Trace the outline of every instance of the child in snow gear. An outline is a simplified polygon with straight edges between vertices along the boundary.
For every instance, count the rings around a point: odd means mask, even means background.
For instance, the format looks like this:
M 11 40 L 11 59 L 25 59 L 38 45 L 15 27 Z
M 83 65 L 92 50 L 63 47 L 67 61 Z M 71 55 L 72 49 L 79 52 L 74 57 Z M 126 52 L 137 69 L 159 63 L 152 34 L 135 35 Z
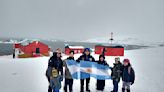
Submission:
M 77 62 L 81 62 L 79 61 L 82 60 L 90 62 L 95 62 L 95 60 L 90 54 L 90 48 L 85 48 L 84 51 L 83 55 L 78 58 L 77 61 Z M 86 80 L 86 91 L 89 92 L 90 92 L 89 86 L 90 80 L 90 78 L 86 78 L 88 79 L 83 79 L 79 80 L 81 81 L 81 90 L 80 88 L 81 91 L 79 92 L 84 92 L 84 80 Z
M 46 72 L 46 75 L 48 80 L 50 84 L 49 87 L 48 92 L 52 92 L 53 89 L 53 92 L 59 92 L 59 90 L 61 87 L 61 82 L 63 79 L 63 61 L 61 59 L 61 52 L 62 51 L 58 50 L 57 51 L 53 53 L 53 55 L 49 60 L 48 64 L 48 68 Z
M 70 51 L 70 55 L 64 63 L 65 69 L 65 80 L 64 87 L 64 91 L 67 92 L 67 86 L 69 86 L 69 92 L 72 92 L 73 83 L 73 79 L 69 70 L 66 64 L 67 60 L 74 60 L 74 51 Z
M 114 68 L 113 66 L 111 75 L 113 82 L 113 91 L 110 92 L 118 92 L 118 83 L 120 82 L 120 78 L 122 73 L 122 69 L 123 65 L 121 64 L 120 59 L 118 56 L 117 58 L 115 58 Z
M 52 69 L 52 76 L 50 78 L 50 86 L 53 90 L 53 92 L 59 92 L 59 90 L 61 87 L 62 76 L 58 74 L 58 73 L 57 69 L 53 68 Z
M 99 80 L 98 78 L 97 82 L 96 87 L 97 85 L 96 89 L 99 91 L 103 91 L 105 86 L 105 80 Z M 100 55 L 99 57 L 99 61 L 96 62 L 99 64 L 101 64 L 107 66 L 105 65 L 110 66 L 106 63 L 105 59 L 105 56 L 104 55 Z
M 122 92 L 125 92 L 125 90 L 128 92 L 130 92 L 130 86 L 134 83 L 135 79 L 135 73 L 130 63 L 130 60 L 128 59 L 124 59 L 123 63 L 124 63 L 122 76 L 123 84 L 122 88 Z

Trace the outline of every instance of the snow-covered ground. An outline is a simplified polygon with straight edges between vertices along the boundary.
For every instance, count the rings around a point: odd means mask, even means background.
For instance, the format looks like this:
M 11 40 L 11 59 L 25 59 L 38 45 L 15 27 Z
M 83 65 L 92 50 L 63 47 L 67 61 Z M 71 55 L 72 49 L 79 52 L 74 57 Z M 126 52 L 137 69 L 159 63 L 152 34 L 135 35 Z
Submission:
M 24 59 L 12 59 L 12 56 L 1 56 L 0 59 L 0 74 L 1 72 L 0 79 L 0 92 L 47 92 L 48 87 L 48 83 L 46 77 L 45 78 L 45 73 L 47 66 L 47 62 L 49 58 L 49 57 L 36 58 Z M 163 88 L 164 78 L 163 80 L 164 75 L 164 71 L 163 63 L 164 65 L 163 59 L 164 47 L 159 47 L 157 48 L 142 49 L 138 50 L 125 51 L 125 57 L 121 57 L 121 61 L 125 58 L 130 58 L 132 64 L 135 70 L 136 74 L 136 79 L 135 83 L 132 87 L 132 92 L 164 92 L 164 86 Z M 110 92 L 112 89 L 112 81 L 107 79 L 105 88 L 105 92 Z M 74 92 L 79 92 L 80 88 L 80 80 L 75 80 L 74 83 Z M 96 80 L 92 78 L 91 81 L 90 86 L 91 92 L 95 92 L 95 88 Z M 114 57 L 106 57 L 106 59 L 111 67 L 114 61 Z M 94 55 L 95 58 L 98 59 L 98 55 Z M 119 92 L 121 92 L 121 82 L 120 85 Z M 80 57 L 76 54 L 76 58 Z M 63 59 L 67 57 L 65 56 L 64 55 Z M 61 92 L 63 91 L 61 88 Z

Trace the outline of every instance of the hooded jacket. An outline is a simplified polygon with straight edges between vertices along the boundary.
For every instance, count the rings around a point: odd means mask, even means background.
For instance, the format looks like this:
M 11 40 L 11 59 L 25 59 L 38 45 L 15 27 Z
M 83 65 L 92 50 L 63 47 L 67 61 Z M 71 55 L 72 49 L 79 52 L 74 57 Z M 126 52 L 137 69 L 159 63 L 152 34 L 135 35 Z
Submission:
M 135 79 L 135 73 L 133 69 L 130 64 L 127 66 L 123 66 L 122 80 L 125 82 L 130 82 L 134 83 Z

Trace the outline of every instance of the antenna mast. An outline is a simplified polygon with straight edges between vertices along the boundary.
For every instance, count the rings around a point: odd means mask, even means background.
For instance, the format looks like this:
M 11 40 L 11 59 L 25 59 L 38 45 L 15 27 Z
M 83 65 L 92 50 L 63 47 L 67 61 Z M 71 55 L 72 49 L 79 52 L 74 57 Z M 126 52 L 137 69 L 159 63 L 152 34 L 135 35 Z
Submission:
M 110 39 L 111 43 L 111 45 L 114 44 L 112 43 L 114 39 L 113 38 L 113 32 L 111 32 L 110 37 L 109 41 Z

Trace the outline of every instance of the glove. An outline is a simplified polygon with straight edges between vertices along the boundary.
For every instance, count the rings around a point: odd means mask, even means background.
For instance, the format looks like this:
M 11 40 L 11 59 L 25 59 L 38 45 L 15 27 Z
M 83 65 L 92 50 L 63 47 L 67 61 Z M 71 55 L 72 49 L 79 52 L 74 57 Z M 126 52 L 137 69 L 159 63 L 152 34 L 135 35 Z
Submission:
M 62 81 L 63 81 L 63 76 L 60 76 L 59 80 Z
M 135 84 L 133 83 L 135 82 L 131 82 L 131 85 Z
M 76 62 L 80 63 L 80 60 L 76 60 Z

